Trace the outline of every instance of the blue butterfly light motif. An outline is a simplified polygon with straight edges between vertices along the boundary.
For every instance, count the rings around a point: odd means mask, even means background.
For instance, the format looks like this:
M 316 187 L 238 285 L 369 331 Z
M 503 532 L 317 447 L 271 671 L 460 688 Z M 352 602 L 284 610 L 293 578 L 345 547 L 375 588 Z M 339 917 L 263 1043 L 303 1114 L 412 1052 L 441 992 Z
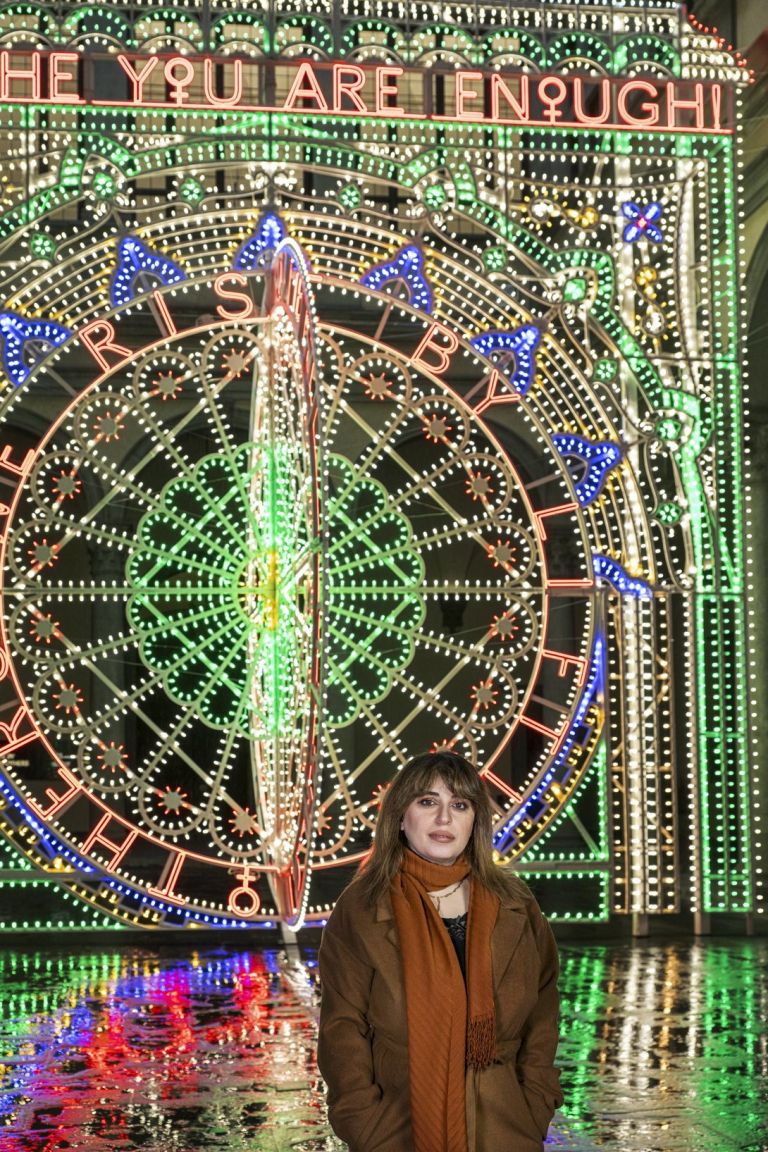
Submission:
M 268 265 L 275 250 L 287 234 L 285 225 L 279 216 L 271 211 L 260 216 L 255 233 L 246 241 L 241 246 L 235 256 L 233 263 L 233 269 L 240 271 L 253 271 Z
M 523 325 L 512 331 L 493 331 L 471 338 L 470 343 L 474 350 L 479 354 L 502 363 L 505 354 L 511 354 L 515 365 L 510 373 L 505 366 L 502 370 L 507 377 L 512 390 L 523 397 L 527 394 L 535 378 L 535 351 L 540 341 L 541 333 L 535 325 Z
M 409 302 L 411 306 L 427 313 L 432 312 L 432 294 L 423 270 L 424 256 L 420 246 L 413 244 L 402 247 L 391 261 L 374 266 L 361 277 L 361 282 L 365 287 L 375 290 L 382 290 L 387 284 L 400 280 L 406 284 L 409 294 Z
M 581 437 L 567 434 L 557 434 L 552 436 L 553 445 L 566 464 L 572 477 L 577 498 L 582 507 L 587 506 L 599 496 L 608 473 L 621 461 L 623 453 L 619 446 L 608 441 L 593 443 Z
M 41 319 L 31 320 L 9 311 L 0 313 L 0 342 L 2 342 L 2 359 L 5 370 L 11 382 L 17 387 L 23 384 L 32 371 L 46 355 L 69 339 L 71 333 L 69 329 L 53 321 Z
M 111 283 L 110 295 L 113 306 L 120 306 L 130 303 L 138 293 L 150 286 L 153 280 L 165 286 L 185 280 L 185 273 L 174 261 L 150 248 L 134 236 L 126 236 L 119 242 L 117 267 Z
M 655 201 L 642 208 L 636 203 L 629 201 L 622 204 L 622 211 L 624 215 L 630 222 L 624 227 L 623 238 L 626 243 L 634 243 L 645 236 L 655 244 L 661 244 L 664 239 L 663 233 L 656 223 L 661 217 L 663 209 L 661 204 Z

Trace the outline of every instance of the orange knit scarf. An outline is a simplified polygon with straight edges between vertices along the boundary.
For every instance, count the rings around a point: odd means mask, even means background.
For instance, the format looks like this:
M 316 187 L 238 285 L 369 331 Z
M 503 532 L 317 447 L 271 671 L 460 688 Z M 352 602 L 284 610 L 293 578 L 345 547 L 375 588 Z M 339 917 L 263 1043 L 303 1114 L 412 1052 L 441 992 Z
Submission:
M 432 864 L 407 849 L 399 872 L 392 886 L 391 895 L 403 963 L 408 1035 L 411 1117 L 415 1152 L 467 1152 L 465 1098 L 465 1072 L 467 1065 L 483 1069 L 495 1059 L 495 1020 L 491 960 L 491 935 L 498 914 L 499 898 L 472 878 L 468 914 L 466 988 L 452 941 L 427 893 L 456 884 L 471 872 L 463 856 L 451 866 Z

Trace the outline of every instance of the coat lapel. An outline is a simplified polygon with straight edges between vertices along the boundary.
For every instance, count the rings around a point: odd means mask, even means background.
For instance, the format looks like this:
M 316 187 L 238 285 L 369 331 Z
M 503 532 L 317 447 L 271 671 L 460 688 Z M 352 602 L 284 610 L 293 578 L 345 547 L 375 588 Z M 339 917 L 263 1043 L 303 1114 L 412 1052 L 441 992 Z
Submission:
M 385 925 L 385 939 L 392 944 L 395 948 L 399 950 L 399 944 L 397 936 L 393 910 L 390 898 L 384 895 L 378 902 L 376 906 L 376 921 Z
M 527 918 L 523 904 L 513 897 L 504 899 L 491 937 L 492 963 L 494 984 L 497 988 L 502 981 L 519 944 Z

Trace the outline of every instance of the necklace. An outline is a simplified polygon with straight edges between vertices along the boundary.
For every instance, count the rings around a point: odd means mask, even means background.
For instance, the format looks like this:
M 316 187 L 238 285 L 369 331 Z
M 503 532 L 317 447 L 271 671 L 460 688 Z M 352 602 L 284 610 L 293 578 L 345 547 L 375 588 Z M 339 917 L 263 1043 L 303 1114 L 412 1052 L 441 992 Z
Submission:
M 430 892 L 429 895 L 435 906 L 438 916 L 440 915 L 441 901 L 451 896 L 457 892 L 464 882 L 465 878 L 464 876 L 454 887 L 438 895 Z

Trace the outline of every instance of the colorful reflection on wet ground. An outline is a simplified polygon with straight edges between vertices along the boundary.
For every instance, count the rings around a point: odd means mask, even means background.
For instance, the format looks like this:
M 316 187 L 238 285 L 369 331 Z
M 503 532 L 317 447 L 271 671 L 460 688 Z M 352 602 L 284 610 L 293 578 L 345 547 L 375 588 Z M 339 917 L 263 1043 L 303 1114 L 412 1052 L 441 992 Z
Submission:
M 316 1008 L 315 955 L 311 949 L 266 950 L 207 947 L 195 953 L 148 947 L 89 950 L 86 941 L 71 950 L 5 950 L 0 953 L 0 1152 L 57 1152 L 62 1149 L 87 1149 L 91 1152 L 239 1152 L 327 1152 L 344 1148 L 328 1130 L 314 1058 Z M 560 1060 L 567 1102 L 550 1133 L 548 1152 L 586 1152 L 599 1147 L 632 1152 L 764 1152 L 768 1147 L 768 979 L 768 940 L 712 941 L 700 942 L 562 944 L 563 1038 Z

